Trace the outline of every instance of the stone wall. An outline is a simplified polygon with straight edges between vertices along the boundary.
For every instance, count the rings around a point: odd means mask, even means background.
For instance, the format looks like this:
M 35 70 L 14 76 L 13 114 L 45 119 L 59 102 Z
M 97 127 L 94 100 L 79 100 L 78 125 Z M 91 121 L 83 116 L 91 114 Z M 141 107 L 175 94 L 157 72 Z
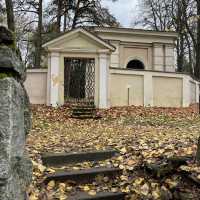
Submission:
M 30 103 L 33 104 L 47 104 L 47 69 L 28 69 L 27 72 L 27 76 L 26 80 L 24 84 L 27 91 L 30 99 Z
M 23 82 L 25 78 L 25 68 L 20 60 L 17 55 L 15 47 L 14 42 L 13 34 L 8 30 L 4 27 L 0 27 L 0 200 L 24 200 L 26 197 L 26 190 L 31 181 L 32 173 L 32 164 L 30 160 L 27 156 L 25 152 L 25 140 L 31 126 L 30 110 L 29 105 L 29 99 L 26 92 L 24 88 Z
M 110 68 L 110 103 L 111 107 L 116 106 L 127 106 L 129 105 L 159 107 L 187 107 L 194 103 L 199 103 L 199 82 L 194 80 L 188 75 L 179 73 L 176 73 L 153 71 L 131 70 L 114 68 Z

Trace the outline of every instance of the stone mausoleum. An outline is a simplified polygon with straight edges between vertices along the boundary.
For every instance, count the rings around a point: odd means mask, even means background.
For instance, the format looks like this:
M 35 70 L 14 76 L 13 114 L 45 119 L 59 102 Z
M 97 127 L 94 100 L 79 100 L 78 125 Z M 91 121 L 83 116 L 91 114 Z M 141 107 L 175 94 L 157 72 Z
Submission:
M 143 106 L 172 107 L 186 107 L 199 101 L 199 82 L 195 80 L 186 74 L 176 72 L 175 61 L 175 43 L 177 39 L 177 33 L 173 32 L 164 32 L 140 30 L 125 28 L 97 27 L 89 27 L 85 28 L 78 28 L 67 32 L 43 45 L 43 47 L 48 53 L 48 64 L 47 68 L 37 69 L 29 69 L 26 82 L 25 84 L 32 104 L 45 104 L 53 106 L 58 106 L 62 105 L 66 102 L 94 103 L 97 108 L 109 108 L 115 106 L 130 106 L 128 105 Z

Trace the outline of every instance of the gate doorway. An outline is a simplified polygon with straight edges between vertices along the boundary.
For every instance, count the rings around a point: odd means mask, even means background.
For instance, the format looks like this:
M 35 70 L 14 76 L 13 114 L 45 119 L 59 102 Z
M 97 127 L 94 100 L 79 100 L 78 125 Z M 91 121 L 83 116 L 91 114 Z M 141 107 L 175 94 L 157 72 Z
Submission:
M 95 59 L 89 58 L 65 58 L 64 61 L 64 94 L 65 102 L 67 102 L 77 104 L 94 104 L 95 86 Z

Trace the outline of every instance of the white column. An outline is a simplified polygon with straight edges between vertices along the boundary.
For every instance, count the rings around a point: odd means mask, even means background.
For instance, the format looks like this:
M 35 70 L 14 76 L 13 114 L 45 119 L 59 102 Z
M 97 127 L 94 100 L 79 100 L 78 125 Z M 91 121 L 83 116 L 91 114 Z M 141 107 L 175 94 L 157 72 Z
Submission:
M 146 73 L 144 75 L 144 106 L 148 107 L 149 106 L 153 106 L 153 81 L 152 74 Z
M 60 69 L 59 62 L 60 57 L 59 53 L 51 53 L 51 68 L 50 72 L 51 76 L 50 75 L 51 80 L 50 87 L 50 103 L 53 107 L 57 107 L 59 103 L 59 86 L 60 82 L 59 77 L 59 67 Z
M 108 54 L 104 53 L 101 53 L 99 56 L 99 108 L 109 108 L 109 92 L 108 94 L 109 88 L 109 58 Z
M 47 80 L 47 105 L 50 106 L 51 105 L 50 100 L 50 92 L 51 80 L 50 82 L 51 78 L 50 79 L 51 75 L 51 56 L 49 52 L 48 55 L 48 65 Z
M 181 106 L 186 107 L 188 107 L 190 104 L 190 94 L 191 96 L 190 91 L 190 79 L 189 77 L 185 75 L 183 78 L 183 105 Z

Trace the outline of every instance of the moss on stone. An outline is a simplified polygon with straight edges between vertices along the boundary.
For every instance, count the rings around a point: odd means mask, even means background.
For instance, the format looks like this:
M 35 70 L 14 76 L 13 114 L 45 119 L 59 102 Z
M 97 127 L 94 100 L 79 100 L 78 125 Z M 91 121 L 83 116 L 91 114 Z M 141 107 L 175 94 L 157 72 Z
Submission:
M 9 77 L 13 77 L 14 79 L 15 76 L 13 72 L 0 72 L 0 79 L 8 78 Z

